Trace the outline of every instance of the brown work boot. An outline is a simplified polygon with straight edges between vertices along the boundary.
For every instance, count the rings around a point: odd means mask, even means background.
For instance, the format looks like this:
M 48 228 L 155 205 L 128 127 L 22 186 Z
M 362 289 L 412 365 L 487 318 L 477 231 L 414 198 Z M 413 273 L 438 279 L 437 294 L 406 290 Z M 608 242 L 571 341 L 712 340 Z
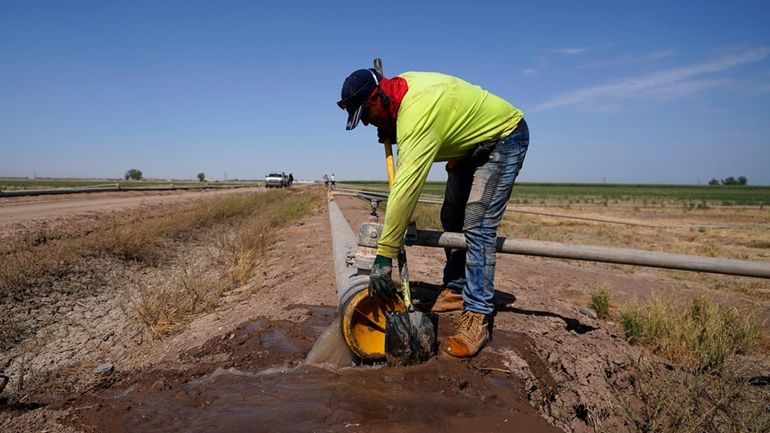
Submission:
M 464 302 L 461 294 L 445 287 L 439 294 L 430 311 L 438 313 L 444 312 L 461 311 L 463 308 Z
M 489 323 L 486 315 L 470 311 L 464 311 L 458 321 L 455 335 L 452 336 L 445 340 L 441 348 L 443 352 L 451 356 L 459 358 L 466 358 L 471 357 L 477 354 L 489 340 Z

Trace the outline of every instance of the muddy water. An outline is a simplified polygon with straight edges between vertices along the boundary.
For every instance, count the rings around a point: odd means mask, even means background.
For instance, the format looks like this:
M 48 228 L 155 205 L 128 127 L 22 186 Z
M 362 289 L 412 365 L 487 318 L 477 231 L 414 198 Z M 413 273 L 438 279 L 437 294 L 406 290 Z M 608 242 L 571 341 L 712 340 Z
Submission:
M 528 403 L 521 383 L 506 372 L 495 341 L 510 342 L 510 338 L 496 338 L 488 349 L 470 363 L 437 357 L 424 365 L 405 368 L 390 368 L 382 366 L 323 368 L 306 364 L 303 360 L 313 344 L 313 338 L 328 329 L 320 323 L 332 321 L 333 312 L 316 309 L 312 317 L 304 323 L 260 321 L 249 322 L 233 333 L 214 340 L 188 355 L 195 367 L 185 371 L 155 371 L 121 381 L 109 388 L 84 397 L 77 402 L 73 423 L 90 426 L 96 432 L 374 432 L 511 432 L 555 432 L 559 431 L 545 422 Z M 201 364 L 215 353 L 230 355 L 227 361 L 205 366 Z
M 307 364 L 322 365 L 327 365 L 333 367 L 340 367 L 351 366 L 354 361 L 354 355 L 346 344 L 341 329 L 340 317 L 338 316 L 324 331 L 320 336 L 308 354 L 306 360 Z

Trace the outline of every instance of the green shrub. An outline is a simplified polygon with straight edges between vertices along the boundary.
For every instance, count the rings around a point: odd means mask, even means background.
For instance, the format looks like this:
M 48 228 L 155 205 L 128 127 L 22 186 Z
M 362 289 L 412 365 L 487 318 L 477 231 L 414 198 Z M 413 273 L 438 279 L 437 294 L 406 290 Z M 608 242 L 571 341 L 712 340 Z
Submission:
M 644 331 L 644 325 L 641 313 L 635 309 L 623 309 L 620 314 L 620 321 L 623 328 L 624 334 L 629 344 L 635 344 L 640 340 Z
M 601 287 L 596 291 L 591 294 L 591 303 L 590 305 L 593 310 L 596 311 L 598 317 L 603 318 L 607 317 L 609 313 L 610 297 L 610 290 L 606 287 Z

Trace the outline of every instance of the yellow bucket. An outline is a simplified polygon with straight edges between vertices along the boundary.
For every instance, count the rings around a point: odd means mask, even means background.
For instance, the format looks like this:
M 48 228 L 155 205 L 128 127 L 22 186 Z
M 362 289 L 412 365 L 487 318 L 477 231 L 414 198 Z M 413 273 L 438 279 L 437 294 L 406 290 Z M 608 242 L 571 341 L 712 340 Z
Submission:
M 342 316 L 342 330 L 345 341 L 350 349 L 360 358 L 369 361 L 378 361 L 385 358 L 385 338 L 386 312 L 405 312 L 405 306 L 401 300 L 383 301 L 379 296 L 369 297 L 367 288 L 355 294 L 344 308 Z

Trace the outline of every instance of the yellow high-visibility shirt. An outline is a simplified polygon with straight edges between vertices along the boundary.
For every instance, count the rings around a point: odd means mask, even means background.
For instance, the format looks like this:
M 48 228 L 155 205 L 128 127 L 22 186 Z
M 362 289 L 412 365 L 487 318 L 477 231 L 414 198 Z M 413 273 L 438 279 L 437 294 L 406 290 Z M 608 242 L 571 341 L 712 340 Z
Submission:
M 408 82 L 408 89 L 398 110 L 397 123 L 398 164 L 392 189 L 389 195 L 383 231 L 378 245 L 377 254 L 395 259 L 402 246 L 406 228 L 415 208 L 432 164 L 436 161 L 445 161 L 459 159 L 469 155 L 476 145 L 485 141 L 504 138 L 513 132 L 523 115 L 521 111 L 503 99 L 479 87 L 452 76 L 429 72 L 408 72 L 398 75 Z

